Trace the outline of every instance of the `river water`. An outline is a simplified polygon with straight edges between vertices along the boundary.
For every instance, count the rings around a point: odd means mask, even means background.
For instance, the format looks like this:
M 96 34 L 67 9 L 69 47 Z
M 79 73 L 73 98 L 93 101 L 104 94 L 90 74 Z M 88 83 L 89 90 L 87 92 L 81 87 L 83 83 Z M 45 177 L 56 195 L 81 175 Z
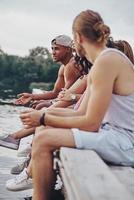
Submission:
M 22 126 L 19 118 L 19 114 L 23 109 L 22 107 L 18 107 L 9 105 L 0 105 L 0 134 L 2 133 L 6 134 L 4 133 L 8 133 L 8 134 L 13 132 L 17 130 Z
M 31 192 L 32 191 L 14 192 L 10 192 L 6 190 L 5 185 L 6 181 L 11 178 L 13 178 L 13 175 L 10 174 L 10 169 L 19 161 L 20 163 L 20 161 L 17 157 L 17 151 L 1 147 L 0 148 L 0 200 L 16 200 L 25 199 L 22 197 L 29 196 L 29 195 Z M 19 118 L 19 113 L 24 109 L 23 107 L 19 107 L 8 105 L 0 105 L 0 135 L 13 133 L 21 128 L 23 127 Z

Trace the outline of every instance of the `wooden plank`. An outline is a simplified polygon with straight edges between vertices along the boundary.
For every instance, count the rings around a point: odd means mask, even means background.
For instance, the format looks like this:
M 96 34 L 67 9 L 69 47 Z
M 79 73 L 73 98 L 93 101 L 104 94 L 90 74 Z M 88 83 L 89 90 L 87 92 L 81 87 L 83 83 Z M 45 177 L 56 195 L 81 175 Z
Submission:
M 133 200 L 133 197 L 129 192 L 123 185 L 116 177 L 107 166 L 94 151 L 84 150 L 79 150 L 68 148 L 61 148 L 60 155 L 61 160 L 62 164 L 62 171 L 64 171 L 64 179 L 66 179 L 66 184 L 64 181 L 64 183 L 68 193 L 69 189 L 70 188 L 71 188 L 70 192 L 68 195 L 68 199 L 71 200 Z
M 130 167 L 123 167 L 111 166 L 110 168 L 112 172 L 113 173 L 114 173 L 120 182 L 127 188 L 130 193 L 134 196 L 134 169 Z
M 65 187 L 63 189 L 65 200 L 75 200 L 76 199 L 75 195 L 73 191 L 73 188 L 71 187 L 67 187 L 70 185 L 70 181 L 66 175 L 66 174 L 63 168 L 61 168 L 60 171 L 62 178 L 63 183 L 64 181 L 64 185 Z

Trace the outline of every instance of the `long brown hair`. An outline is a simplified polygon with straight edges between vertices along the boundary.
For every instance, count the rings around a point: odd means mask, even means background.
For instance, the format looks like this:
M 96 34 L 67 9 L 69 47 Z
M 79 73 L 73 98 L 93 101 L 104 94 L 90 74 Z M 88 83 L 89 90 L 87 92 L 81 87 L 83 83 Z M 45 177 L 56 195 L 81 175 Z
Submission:
M 120 40 L 114 41 L 112 37 L 109 37 L 107 41 L 107 46 L 111 48 L 115 48 L 123 52 L 130 60 L 134 65 L 134 57 L 132 48 L 128 42 L 124 40 Z
M 115 48 L 123 52 L 131 61 L 134 65 L 134 58 L 133 51 L 130 45 L 127 41 L 123 40 L 114 41 L 112 37 L 110 37 L 110 29 L 104 22 L 102 18 L 98 13 L 91 10 L 85 10 L 87 11 L 82 11 L 80 14 L 75 17 L 72 28 L 74 32 L 77 32 L 85 37 L 92 42 L 100 43 L 100 44 L 105 42 L 107 46 L 108 47 Z
M 76 54 L 74 57 L 75 60 L 78 66 L 79 64 L 81 67 L 81 68 L 80 72 L 82 76 L 86 74 L 88 74 L 88 73 L 92 66 L 92 63 L 87 60 L 86 57 L 81 57 Z
M 110 28 L 106 25 L 105 25 L 103 20 L 99 14 L 98 13 L 91 10 L 87 10 L 82 12 L 78 15 L 77 15 L 73 22 L 73 26 L 72 28 L 74 32 L 77 32 L 81 34 L 91 41 L 101 43 L 107 40 L 110 34 Z

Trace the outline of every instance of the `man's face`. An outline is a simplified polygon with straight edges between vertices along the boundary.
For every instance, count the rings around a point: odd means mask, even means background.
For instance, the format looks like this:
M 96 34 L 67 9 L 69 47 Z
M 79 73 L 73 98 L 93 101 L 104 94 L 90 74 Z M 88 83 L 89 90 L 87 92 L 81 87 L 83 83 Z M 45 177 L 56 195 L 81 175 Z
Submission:
M 56 44 L 52 44 L 51 48 L 52 50 L 52 56 L 54 61 L 57 62 L 61 62 L 65 60 L 67 55 L 69 51 L 69 49 L 70 48 L 66 47 Z

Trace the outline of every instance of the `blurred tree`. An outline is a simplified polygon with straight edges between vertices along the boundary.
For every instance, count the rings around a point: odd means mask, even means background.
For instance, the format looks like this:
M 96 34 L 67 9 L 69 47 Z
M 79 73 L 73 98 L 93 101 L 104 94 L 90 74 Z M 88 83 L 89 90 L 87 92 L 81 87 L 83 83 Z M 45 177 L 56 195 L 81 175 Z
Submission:
M 47 58 L 50 54 L 49 50 L 48 49 L 44 47 L 39 47 L 39 46 L 35 48 L 29 50 L 29 56 L 32 57 L 43 56 L 47 56 Z
M 0 55 L 3 55 L 4 53 L 4 52 L 1 48 L 0 46 Z
M 9 90 L 13 90 L 13 93 L 17 93 L 25 91 L 28 91 L 32 82 L 38 83 L 43 82 L 50 83 L 54 83 L 56 79 L 58 70 L 59 69 L 59 65 L 53 62 L 51 55 L 48 49 L 43 47 L 37 47 L 29 51 L 29 55 L 25 57 L 21 57 L 12 55 L 5 54 L 1 49 L 0 58 L 0 67 L 1 71 L 0 76 L 0 91 Z

